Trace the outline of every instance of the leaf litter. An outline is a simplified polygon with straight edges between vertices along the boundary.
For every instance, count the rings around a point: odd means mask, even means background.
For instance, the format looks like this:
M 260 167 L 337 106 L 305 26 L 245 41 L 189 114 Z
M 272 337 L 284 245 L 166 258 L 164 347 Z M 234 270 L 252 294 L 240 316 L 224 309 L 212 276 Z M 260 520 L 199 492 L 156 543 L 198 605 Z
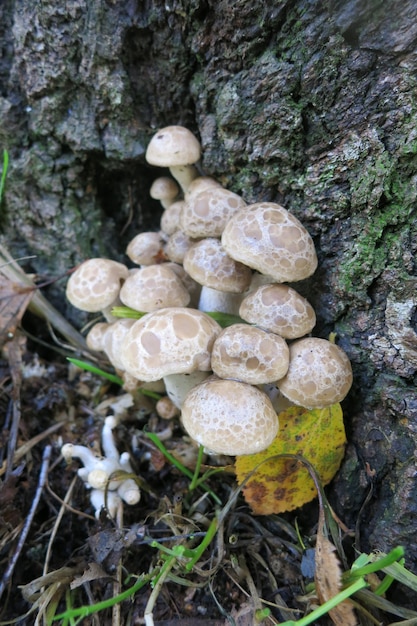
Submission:
M 95 521 L 86 491 L 75 481 L 76 489 L 68 491 L 74 468 L 66 467 L 58 455 L 62 440 L 94 444 L 99 438 L 102 418 L 96 407 L 117 405 L 119 394 L 109 381 L 101 380 L 89 372 L 77 372 L 71 381 L 68 377 L 68 364 L 49 353 L 48 377 L 22 377 L 22 364 L 29 359 L 40 360 L 33 346 L 20 329 L 25 312 L 33 300 L 34 289 L 7 278 L 0 281 L 0 318 L 4 348 L 0 399 L 12 433 L 5 441 L 8 450 L 2 469 L 0 527 L 3 590 L 8 590 L 0 614 L 0 624 L 18 619 L 23 626 L 41 623 L 52 624 L 56 613 L 74 605 L 93 605 L 114 594 L 130 588 L 138 589 L 129 601 L 106 605 L 97 617 L 92 613 L 83 618 L 82 624 L 142 624 L 152 593 L 151 579 L 142 586 L 140 576 L 154 570 L 153 585 L 158 589 L 150 614 L 155 624 L 232 624 L 276 624 L 286 620 L 292 625 L 308 611 L 308 582 L 300 571 L 304 552 L 299 531 L 295 531 L 293 520 L 277 517 L 277 513 L 298 508 L 319 494 L 320 510 L 324 512 L 322 486 L 330 481 L 341 463 L 345 441 L 341 410 L 338 404 L 325 411 L 288 410 L 281 418 L 282 443 L 275 442 L 262 458 L 237 460 L 236 467 L 241 489 L 236 487 L 229 465 L 226 472 L 207 474 L 206 482 L 224 504 L 216 511 L 209 492 L 189 492 L 189 479 L 161 457 L 156 468 L 151 462 L 160 452 L 144 433 L 148 427 L 156 435 L 167 427 L 153 412 L 139 410 L 137 401 L 122 403 L 124 415 L 118 433 L 119 442 L 134 452 L 135 468 L 149 487 L 139 505 L 125 512 L 118 525 L 104 515 Z M 315 546 L 315 591 L 318 601 L 324 603 L 343 587 L 338 540 L 330 541 L 321 521 L 318 528 L 298 509 L 305 542 Z M 332 609 L 329 615 L 335 626 L 351 626 L 358 623 L 348 600 Z M 166 444 L 175 457 L 176 444 L 185 440 L 177 421 Z M 251 484 L 257 464 L 266 468 L 255 490 Z M 288 455 L 279 466 L 268 467 L 269 456 Z M 168 565 L 166 578 L 157 579 L 159 563 Z M 60 389 L 59 399 L 48 394 L 53 386 Z M 267 485 L 266 497 L 259 496 L 259 484 Z M 203 543 L 210 527 L 215 529 L 210 541 Z M 202 471 L 212 472 L 211 463 L 202 465 Z M 317 470 L 315 478 L 309 468 L 309 462 Z M 202 544 L 197 560 L 193 556 Z M 332 432 L 332 446 L 327 444 Z

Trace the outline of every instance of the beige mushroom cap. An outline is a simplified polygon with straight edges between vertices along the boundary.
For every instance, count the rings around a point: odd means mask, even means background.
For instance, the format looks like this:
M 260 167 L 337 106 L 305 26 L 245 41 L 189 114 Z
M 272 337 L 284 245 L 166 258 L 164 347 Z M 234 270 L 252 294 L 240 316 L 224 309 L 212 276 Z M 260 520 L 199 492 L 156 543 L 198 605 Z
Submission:
M 115 322 L 109 325 L 104 335 L 103 342 L 103 349 L 112 365 L 119 370 L 123 370 L 123 364 L 121 358 L 121 346 L 125 336 L 136 320 L 129 318 L 122 318 L 115 321 Z
M 91 328 L 86 337 L 86 342 L 87 346 L 90 350 L 97 351 L 104 351 L 104 337 L 106 332 L 110 325 L 108 322 L 98 322 Z
M 138 311 L 149 312 L 168 307 L 188 306 L 190 296 L 181 280 L 173 270 L 163 264 L 158 264 L 141 268 L 130 274 L 120 291 L 120 298 L 123 304 Z
M 184 197 L 187 202 L 190 198 L 207 189 L 217 187 L 215 188 L 222 187 L 221 183 L 211 177 L 207 176 L 197 176 L 190 184 L 186 192 Z
M 191 237 L 195 238 L 204 237 L 220 237 L 228 220 L 240 209 L 246 208 L 246 202 L 238 195 L 221 187 L 213 187 L 213 186 L 195 195 L 192 195 L 186 203 L 181 213 L 181 227 L 184 232 Z
M 305 338 L 295 341 L 290 347 L 290 364 L 286 376 L 277 382 L 277 386 L 283 395 L 295 404 L 302 406 L 309 409 L 326 407 L 343 400 L 349 391 L 352 384 L 352 368 L 348 357 L 342 349 L 329 341 L 321 338 Z
M 160 224 L 161 231 L 166 235 L 170 236 L 180 229 L 180 218 L 182 210 L 186 203 L 182 200 L 174 201 L 168 208 L 166 208 L 161 217 Z
M 155 264 L 164 260 L 164 255 L 163 251 L 164 241 L 160 234 L 156 232 L 142 232 L 135 236 L 129 243 L 126 250 L 127 255 L 136 265 L 150 265 Z
M 214 320 L 204 313 L 197 310 L 177 307 L 163 309 L 146 315 L 136 322 L 128 332 L 123 343 L 122 352 L 122 359 L 125 371 L 142 381 L 155 381 L 175 373 L 190 373 L 196 370 L 210 371 L 211 350 L 215 339 L 222 329 Z
M 229 257 L 221 244 L 220 240 L 213 238 L 206 238 L 192 245 L 187 251 L 184 257 L 183 262 L 184 268 L 191 277 L 200 284 L 220 291 L 234 293 L 241 293 L 247 289 L 251 281 L 252 273 L 251 269 Z
M 212 359 L 212 371 L 221 378 L 232 378 L 254 385 L 270 383 L 278 380 L 286 374 L 289 364 L 289 349 L 284 339 L 278 335 L 244 324 L 235 324 L 223 330 L 217 338 L 213 346 Z
M 98 312 L 113 304 L 118 297 L 122 281 L 128 277 L 129 273 L 127 267 L 122 264 L 112 260 L 100 258 L 94 258 L 86 261 L 79 266 L 71 275 L 68 281 L 66 291 L 66 297 L 72 305 L 81 310 L 89 312 Z
M 171 261 L 182 264 L 186 253 L 189 249 L 195 242 L 195 239 L 192 239 L 181 230 L 177 230 L 169 237 L 166 243 L 165 248 L 165 253 L 168 259 Z
M 174 200 L 178 195 L 180 190 L 176 182 L 172 178 L 163 176 L 165 177 L 159 177 L 155 179 L 151 186 L 150 191 L 150 195 L 153 199 L 160 200 L 163 207 L 166 208 L 170 206 Z
M 235 455 L 255 454 L 267 448 L 273 441 L 278 431 L 278 419 L 271 402 L 266 394 L 255 387 L 239 381 L 219 379 L 212 377 L 195 387 L 187 394 L 182 409 L 182 419 L 184 427 L 190 436 L 208 450 L 218 454 Z
M 197 282 L 189 275 L 181 264 L 169 261 L 164 265 L 168 267 L 176 274 L 183 284 L 190 296 L 190 301 L 188 306 L 192 308 L 199 308 L 197 306 L 201 290 L 201 285 Z
M 310 333 L 316 322 L 316 316 L 313 308 L 308 301 L 295 290 L 285 284 L 271 284 L 261 286 L 248 294 L 243 300 L 238 313 L 242 319 L 277 334 L 287 339 L 295 339 Z
M 251 205 L 237 212 L 227 223 L 222 236 L 222 244 L 229 256 L 265 274 L 272 276 L 277 283 L 297 281 L 308 277 L 314 272 L 317 266 L 317 258 L 313 242 L 309 234 L 299 221 L 284 208 L 278 204 L 264 202 Z
M 194 164 L 199 161 L 201 154 L 201 146 L 197 138 L 187 128 L 180 126 L 168 126 L 158 131 L 152 138 L 148 146 L 146 153 L 146 159 L 149 164 L 161 167 L 168 167 Z

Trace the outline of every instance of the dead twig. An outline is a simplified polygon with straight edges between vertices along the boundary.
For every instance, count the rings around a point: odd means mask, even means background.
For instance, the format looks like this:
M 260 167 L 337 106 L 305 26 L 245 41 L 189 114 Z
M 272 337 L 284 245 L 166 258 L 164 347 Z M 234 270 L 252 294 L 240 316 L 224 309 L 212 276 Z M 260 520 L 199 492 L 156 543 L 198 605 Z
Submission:
M 25 341 L 21 334 L 17 333 L 13 338 L 3 349 L 7 356 L 13 384 L 12 393 L 12 400 L 13 404 L 12 411 L 12 422 L 9 435 L 7 452 L 6 481 L 10 475 L 13 468 L 13 460 L 17 444 L 18 435 L 21 413 L 20 406 L 20 394 L 22 379 L 22 353 Z
M 61 428 L 66 423 L 63 421 L 54 424 L 50 427 L 41 433 L 32 438 L 23 444 L 15 451 L 13 456 L 11 468 L 22 458 L 36 445 L 51 434 L 55 432 Z M 5 473 L 7 468 L 9 467 L 8 462 L 4 462 L 0 467 L 0 477 Z
M 37 488 L 32 504 L 31 508 L 28 514 L 13 555 L 10 560 L 9 564 L 5 571 L 2 579 L 0 582 L 0 600 L 4 592 L 13 573 L 21 552 L 23 548 L 33 520 L 46 482 L 50 459 L 51 455 L 52 447 L 48 445 L 44 450 Z

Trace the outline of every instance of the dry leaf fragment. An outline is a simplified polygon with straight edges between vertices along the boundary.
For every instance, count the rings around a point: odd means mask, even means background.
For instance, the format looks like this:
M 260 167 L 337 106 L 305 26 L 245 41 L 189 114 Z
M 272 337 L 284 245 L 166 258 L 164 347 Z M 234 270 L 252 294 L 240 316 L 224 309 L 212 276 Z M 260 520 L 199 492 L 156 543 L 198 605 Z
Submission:
M 84 583 L 93 581 L 98 579 L 105 578 L 110 578 L 109 574 L 104 570 L 102 566 L 96 563 L 91 562 L 81 576 L 74 577 L 76 578 L 70 583 L 70 587 L 72 590 L 84 584 Z
M 341 579 L 342 573 L 339 561 L 335 553 L 337 549 L 323 533 L 323 523 L 319 523 L 316 542 L 315 565 L 315 583 L 317 595 L 321 605 L 341 592 L 342 584 Z M 357 620 L 352 605 L 349 600 L 345 600 L 329 611 L 329 615 L 335 626 L 357 626 Z
M 29 602 L 34 602 L 40 599 L 45 591 L 45 588 L 49 588 L 51 586 L 59 586 L 65 589 L 65 586 L 69 585 L 74 578 L 82 571 L 82 564 L 72 567 L 63 567 L 49 573 L 33 580 L 25 585 L 19 587 L 25 600 Z
M 0 274 L 0 346 L 13 337 L 29 304 L 34 292 L 33 288 L 13 282 Z

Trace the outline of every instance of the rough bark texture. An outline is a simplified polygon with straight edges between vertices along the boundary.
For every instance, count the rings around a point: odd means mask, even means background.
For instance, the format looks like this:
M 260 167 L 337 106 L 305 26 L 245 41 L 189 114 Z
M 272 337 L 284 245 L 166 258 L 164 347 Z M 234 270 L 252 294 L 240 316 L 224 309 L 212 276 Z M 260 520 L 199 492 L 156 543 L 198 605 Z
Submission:
M 417 8 L 414 0 L 328 0 L 268 0 L 256 3 L 251 0 L 166 0 L 117 2 L 113 0 L 4 0 L 0 6 L 1 60 L 0 143 L 10 151 L 11 165 L 5 209 L 0 218 L 5 240 L 15 256 L 37 254 L 30 266 L 39 272 L 58 274 L 91 254 L 122 258 L 127 237 L 158 222 L 159 207 L 148 200 L 149 183 L 156 174 L 144 161 L 145 147 L 156 128 L 178 122 L 199 133 L 204 147 L 203 169 L 249 201 L 278 200 L 300 218 L 315 238 L 320 260 L 319 271 L 300 290 L 309 295 L 320 319 L 315 334 L 325 336 L 333 330 L 354 364 L 355 385 L 344 407 L 349 440 L 345 461 L 332 490 L 337 513 L 352 527 L 358 519 L 363 548 L 386 550 L 397 543 L 407 546 L 407 564 L 417 570 L 417 482 L 416 478 L 417 402 L 415 387 L 417 364 L 416 233 L 417 121 L 415 97 L 417 69 Z M 372 496 L 361 509 L 373 481 Z

